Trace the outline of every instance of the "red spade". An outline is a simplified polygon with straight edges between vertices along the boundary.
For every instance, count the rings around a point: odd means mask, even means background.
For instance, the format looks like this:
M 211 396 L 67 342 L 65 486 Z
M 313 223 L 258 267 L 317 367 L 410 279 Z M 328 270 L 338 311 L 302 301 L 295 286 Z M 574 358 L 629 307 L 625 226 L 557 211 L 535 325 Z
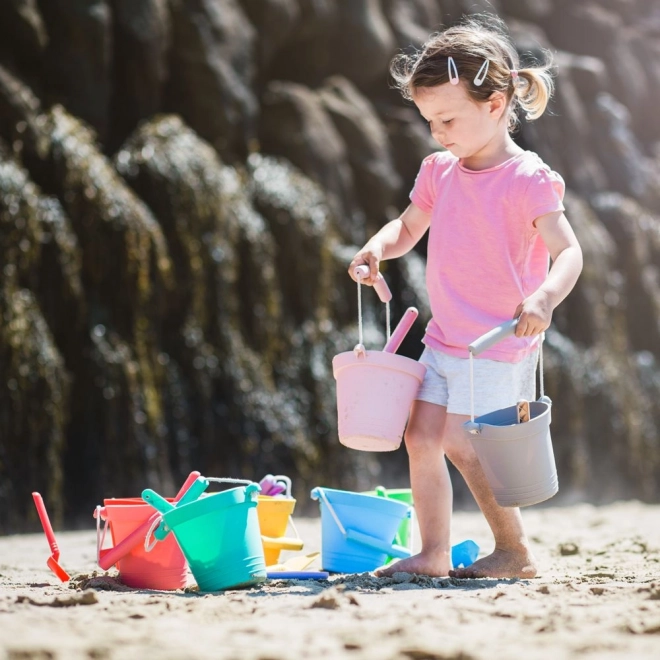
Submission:
M 67 582 L 70 578 L 69 574 L 59 565 L 58 561 L 60 553 L 48 515 L 41 495 L 37 492 L 33 492 L 32 494 L 38 514 L 52 553 L 47 561 L 47 565 L 62 582 Z

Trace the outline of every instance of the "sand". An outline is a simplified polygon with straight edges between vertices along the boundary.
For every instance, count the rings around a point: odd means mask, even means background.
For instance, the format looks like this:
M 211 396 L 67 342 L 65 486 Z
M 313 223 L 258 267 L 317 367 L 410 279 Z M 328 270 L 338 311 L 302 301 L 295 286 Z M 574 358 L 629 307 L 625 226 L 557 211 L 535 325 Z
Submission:
M 0 659 L 115 659 L 215 658 L 245 660 L 290 660 L 294 658 L 336 658 L 392 660 L 473 659 L 660 658 L 660 506 L 623 502 L 601 507 L 586 505 L 526 509 L 523 515 L 543 572 L 534 580 L 481 580 L 433 579 L 404 574 L 378 579 L 369 574 L 333 576 L 326 582 L 299 581 L 271 582 L 258 588 L 217 593 L 102 590 L 102 585 L 117 585 L 115 580 L 96 580 L 97 589 L 80 589 L 95 569 L 96 536 L 93 530 L 58 534 L 62 565 L 72 574 L 78 589 L 60 584 L 44 564 L 50 553 L 43 534 L 0 537 Z M 489 532 L 479 512 L 457 512 L 453 528 L 455 543 L 469 537 L 480 543 L 482 556 L 493 548 Z M 321 548 L 319 519 L 298 519 L 298 530 L 306 542 L 305 553 Z

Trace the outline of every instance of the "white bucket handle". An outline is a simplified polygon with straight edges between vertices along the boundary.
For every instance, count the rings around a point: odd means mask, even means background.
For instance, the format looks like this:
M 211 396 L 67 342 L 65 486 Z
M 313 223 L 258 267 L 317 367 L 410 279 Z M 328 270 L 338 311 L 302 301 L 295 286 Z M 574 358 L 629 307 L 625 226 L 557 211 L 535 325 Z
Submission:
M 206 477 L 207 481 L 212 482 L 224 483 L 243 484 L 246 486 L 245 495 L 249 496 L 251 500 L 256 502 L 260 491 L 261 490 L 259 484 L 250 480 L 233 478 Z M 250 486 L 256 486 L 256 488 L 250 488 Z
M 292 484 L 292 480 L 286 475 L 273 475 L 274 482 L 280 481 L 284 483 L 286 488 L 285 493 L 287 498 L 291 498 Z M 292 515 L 289 515 L 288 522 L 287 526 L 291 526 L 295 534 L 297 539 L 300 539 L 300 536 L 296 527 L 294 523 Z
M 477 355 L 496 344 L 500 341 L 514 334 L 519 320 L 520 319 L 516 318 L 505 322 L 492 329 L 477 339 L 468 346 L 470 363 L 470 423 L 467 427 L 470 433 L 480 433 L 480 424 L 475 424 L 474 405 L 474 367 L 473 356 Z M 543 332 L 540 339 L 539 354 L 540 388 L 540 401 L 551 403 L 550 399 L 545 397 L 544 386 L 543 343 L 545 339 L 545 332 Z
M 344 538 L 358 543 L 400 559 L 409 558 L 412 554 L 411 549 L 392 543 L 388 543 L 370 535 L 353 530 L 344 527 L 329 501 L 323 489 L 319 487 L 312 490 L 311 495 L 312 499 L 316 499 L 319 495 L 327 507 Z M 408 506 L 408 511 L 407 515 L 410 517 L 412 508 Z
M 364 352 L 363 337 L 363 322 L 362 309 L 361 286 L 361 281 L 364 277 L 368 277 L 370 273 L 368 265 L 362 265 L 355 268 L 355 274 L 357 283 L 358 305 L 358 332 L 359 330 L 358 344 L 354 350 Z M 382 302 L 386 304 L 386 342 L 389 342 L 391 334 L 390 325 L 390 302 L 392 295 L 381 273 L 379 273 L 374 288 Z
M 279 481 L 283 482 L 286 488 L 285 493 L 286 493 L 286 497 L 291 498 L 292 485 L 292 481 L 288 476 L 284 475 L 273 475 L 273 479 L 275 482 Z
M 103 529 L 101 534 L 101 528 L 100 528 L 102 516 L 102 512 L 105 508 L 98 504 L 94 512 L 94 516 L 96 519 L 97 545 L 97 563 L 99 563 L 101 558 L 101 550 L 104 543 L 109 520 L 105 518 Z

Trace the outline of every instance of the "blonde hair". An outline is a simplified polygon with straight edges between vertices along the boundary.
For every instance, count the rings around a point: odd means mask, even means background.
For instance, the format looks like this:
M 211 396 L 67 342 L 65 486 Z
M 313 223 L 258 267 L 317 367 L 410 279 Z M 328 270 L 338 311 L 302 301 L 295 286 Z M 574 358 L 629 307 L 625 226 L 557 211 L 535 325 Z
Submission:
M 484 102 L 496 91 L 504 94 L 510 107 L 508 129 L 512 130 L 518 122 L 519 107 L 529 122 L 542 116 L 555 88 L 552 75 L 553 63 L 551 53 L 544 51 L 544 63 L 519 69 L 520 61 L 502 20 L 492 15 L 478 17 L 472 16 L 441 32 L 431 35 L 420 51 L 411 55 L 399 54 L 393 60 L 389 69 L 396 87 L 406 99 L 411 100 L 417 89 L 437 86 L 449 82 L 448 57 L 453 58 L 459 78 L 464 84 L 470 97 L 476 102 Z M 487 58 L 489 62 L 486 77 L 480 86 L 474 85 L 474 79 Z M 511 74 L 517 70 L 517 77 Z

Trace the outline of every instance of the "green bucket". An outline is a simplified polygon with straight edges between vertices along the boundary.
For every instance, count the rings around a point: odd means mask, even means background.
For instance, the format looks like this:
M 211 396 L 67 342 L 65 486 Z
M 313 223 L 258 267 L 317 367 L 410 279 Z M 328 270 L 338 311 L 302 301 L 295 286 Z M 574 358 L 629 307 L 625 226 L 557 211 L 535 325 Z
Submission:
M 201 496 L 197 501 L 176 508 L 151 489 L 147 489 L 141 494 L 144 500 L 162 514 L 164 523 L 173 533 L 187 561 L 200 590 L 205 591 L 214 591 L 251 586 L 266 580 L 267 576 L 257 510 L 257 498 L 260 488 L 258 484 L 245 481 L 247 485 L 216 493 Z
M 364 494 L 382 497 L 399 501 L 413 508 L 413 498 L 411 489 L 387 489 L 381 486 L 377 486 L 375 490 L 368 491 Z M 399 526 L 394 540 L 394 544 L 409 548 L 412 552 L 411 517 L 405 517 Z M 392 560 L 391 556 L 388 561 Z

